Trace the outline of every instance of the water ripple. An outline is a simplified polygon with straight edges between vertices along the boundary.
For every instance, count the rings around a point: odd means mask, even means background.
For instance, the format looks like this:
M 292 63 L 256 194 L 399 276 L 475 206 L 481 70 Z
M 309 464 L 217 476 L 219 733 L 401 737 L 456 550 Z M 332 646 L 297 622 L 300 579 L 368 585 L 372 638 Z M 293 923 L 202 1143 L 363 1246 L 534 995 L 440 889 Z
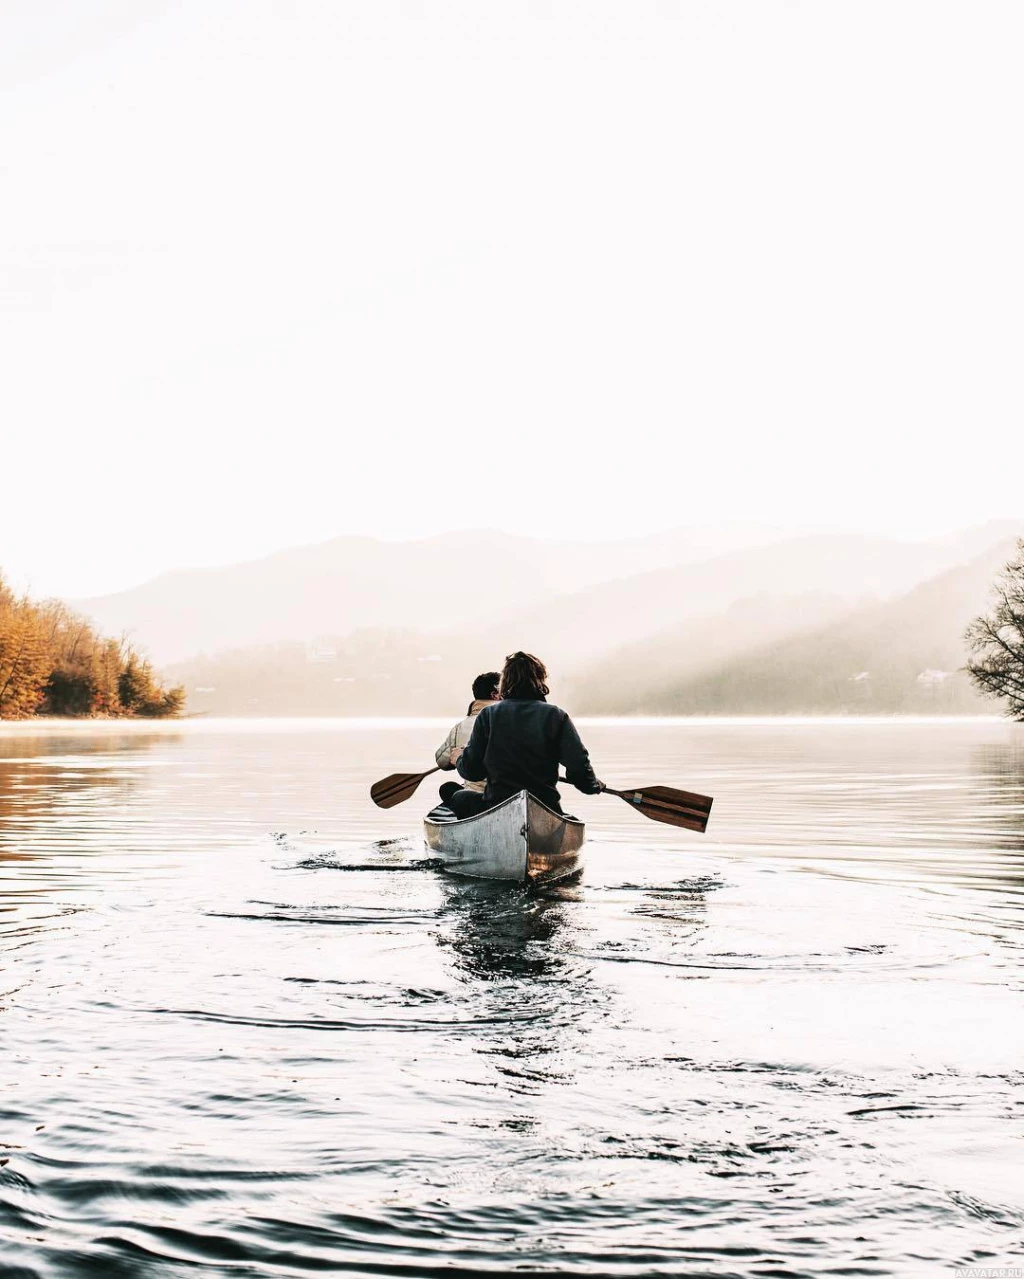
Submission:
M 425 857 L 414 804 L 381 813 L 365 801 L 368 782 L 433 752 L 438 725 L 188 726 L 151 732 L 108 726 L 0 735 L 0 1273 L 10 1277 L 373 1274 L 385 1275 L 790 1276 L 945 1274 L 958 1265 L 1010 1264 L 1024 1231 L 1018 1145 L 1024 1105 L 1024 757 L 1005 725 L 798 725 L 755 723 L 588 728 L 604 776 L 656 776 L 717 795 L 707 839 L 651 823 L 601 797 L 579 800 L 589 826 L 588 867 L 581 883 L 544 892 L 454 879 Z

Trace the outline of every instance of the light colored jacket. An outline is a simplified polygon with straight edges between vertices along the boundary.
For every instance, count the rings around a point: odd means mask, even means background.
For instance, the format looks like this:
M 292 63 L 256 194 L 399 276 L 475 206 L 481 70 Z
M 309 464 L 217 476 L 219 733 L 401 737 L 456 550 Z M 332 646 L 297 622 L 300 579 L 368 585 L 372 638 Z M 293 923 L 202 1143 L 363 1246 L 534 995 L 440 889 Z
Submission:
M 471 704 L 468 715 L 452 727 L 444 741 L 435 753 L 435 761 L 442 770 L 451 770 L 455 768 L 458 757 L 466 747 L 471 736 L 476 716 L 484 707 L 495 704 L 490 700 L 474 700 Z M 484 792 L 486 781 L 468 781 L 458 778 L 463 786 L 479 793 Z

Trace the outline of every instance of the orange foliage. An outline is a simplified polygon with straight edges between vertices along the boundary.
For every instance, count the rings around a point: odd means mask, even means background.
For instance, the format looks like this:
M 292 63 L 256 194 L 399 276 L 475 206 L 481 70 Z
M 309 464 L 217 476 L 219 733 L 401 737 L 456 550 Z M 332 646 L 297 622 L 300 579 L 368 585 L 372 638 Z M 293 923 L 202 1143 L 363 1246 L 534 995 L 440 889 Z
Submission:
M 162 688 L 149 665 L 124 642 L 99 635 L 89 623 L 55 600 L 38 604 L 23 596 L 16 596 L 0 577 L 0 718 L 23 718 L 37 714 L 85 716 L 167 716 L 179 714 L 184 704 L 184 690 Z

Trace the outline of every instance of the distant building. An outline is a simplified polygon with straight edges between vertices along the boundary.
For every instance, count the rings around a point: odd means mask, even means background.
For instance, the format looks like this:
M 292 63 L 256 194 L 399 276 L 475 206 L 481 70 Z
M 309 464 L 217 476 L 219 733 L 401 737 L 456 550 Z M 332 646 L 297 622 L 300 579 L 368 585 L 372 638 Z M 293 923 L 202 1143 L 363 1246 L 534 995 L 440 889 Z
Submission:
M 916 683 L 926 686 L 937 686 L 942 684 L 946 680 L 953 676 L 956 672 L 938 670 L 929 668 L 919 673 L 916 679 Z

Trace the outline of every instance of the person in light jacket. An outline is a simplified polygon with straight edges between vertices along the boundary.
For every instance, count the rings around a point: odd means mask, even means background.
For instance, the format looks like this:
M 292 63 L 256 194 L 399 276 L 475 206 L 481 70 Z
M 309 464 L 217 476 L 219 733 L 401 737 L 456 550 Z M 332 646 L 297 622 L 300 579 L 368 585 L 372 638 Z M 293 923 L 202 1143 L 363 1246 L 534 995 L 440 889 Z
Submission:
M 500 675 L 496 670 L 480 674 L 472 684 L 473 699 L 468 708 L 466 716 L 453 727 L 435 753 L 435 760 L 440 769 L 447 771 L 454 770 L 462 753 L 470 738 L 476 717 L 480 711 L 497 701 Z M 439 789 L 442 802 L 447 804 L 449 797 L 462 789 L 470 790 L 475 794 L 483 794 L 485 782 L 464 782 L 444 782 Z

